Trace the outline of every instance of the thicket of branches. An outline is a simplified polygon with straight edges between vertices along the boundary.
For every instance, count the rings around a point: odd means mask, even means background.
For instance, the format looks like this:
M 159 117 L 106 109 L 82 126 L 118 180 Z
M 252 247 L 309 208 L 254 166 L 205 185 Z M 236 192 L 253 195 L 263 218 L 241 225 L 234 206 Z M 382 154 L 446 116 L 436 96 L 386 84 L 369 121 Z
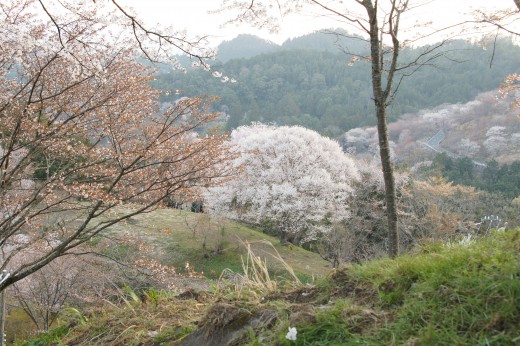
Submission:
M 196 194 L 198 187 L 213 184 L 229 174 L 225 162 L 230 158 L 222 144 L 226 138 L 207 127 L 218 115 L 208 112 L 208 105 L 213 99 L 197 97 L 182 100 L 165 109 L 158 102 L 160 92 L 151 88 L 152 71 L 137 63 L 134 59 L 150 46 L 142 46 L 150 34 L 136 29 L 128 34 L 124 21 L 120 28 L 108 21 L 102 5 L 95 3 L 2 0 L 0 16 L 0 224 L 1 270 L 8 270 L 12 275 L 0 285 L 0 290 L 37 271 L 58 257 L 74 252 L 81 252 L 81 245 L 111 226 L 132 216 L 149 210 L 174 194 Z M 163 37 L 152 34 L 164 48 L 168 43 Z M 135 207 L 122 210 L 123 205 Z

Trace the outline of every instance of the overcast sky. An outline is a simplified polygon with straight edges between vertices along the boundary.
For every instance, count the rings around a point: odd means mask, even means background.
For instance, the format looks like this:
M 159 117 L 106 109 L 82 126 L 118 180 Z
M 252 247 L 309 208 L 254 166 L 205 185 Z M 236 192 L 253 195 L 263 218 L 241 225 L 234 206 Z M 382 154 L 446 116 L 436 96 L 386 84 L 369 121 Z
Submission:
M 252 33 L 280 44 L 288 38 L 300 36 L 306 33 L 326 28 L 339 28 L 342 24 L 329 18 L 318 18 L 310 14 L 306 16 L 294 16 L 284 19 L 279 35 L 272 35 L 265 31 L 258 31 L 246 25 L 239 26 L 231 25 L 222 27 L 230 15 L 222 14 L 210 14 L 209 11 L 218 9 L 221 0 L 120 0 L 119 2 L 125 6 L 133 7 L 138 15 L 150 24 L 159 23 L 163 26 L 171 26 L 175 29 L 186 29 L 190 35 L 210 35 L 212 44 L 216 45 L 223 40 L 229 40 L 242 33 Z M 413 12 L 414 16 L 413 20 L 434 21 L 434 25 L 439 28 L 445 25 L 463 20 L 464 16 L 476 9 L 505 8 L 514 8 L 514 0 L 434 0 L 429 4 Z M 346 3 L 354 0 L 343 0 Z

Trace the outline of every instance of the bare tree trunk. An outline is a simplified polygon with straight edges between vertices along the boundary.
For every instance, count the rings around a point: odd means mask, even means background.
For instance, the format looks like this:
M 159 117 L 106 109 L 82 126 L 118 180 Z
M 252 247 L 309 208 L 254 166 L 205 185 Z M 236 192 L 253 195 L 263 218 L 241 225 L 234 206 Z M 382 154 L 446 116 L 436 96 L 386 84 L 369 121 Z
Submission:
M 520 10 L 520 0 L 514 0 L 514 2 L 518 9 Z
M 396 257 L 399 253 L 399 240 L 397 222 L 396 195 L 393 168 L 391 160 L 386 117 L 386 107 L 376 105 L 377 123 L 380 151 L 380 155 L 382 166 L 385 185 L 385 196 L 388 227 L 388 253 L 391 258 Z
M 377 121 L 377 126 L 382 167 L 385 185 L 385 192 L 386 208 L 388 224 L 388 255 L 393 258 L 397 256 L 399 252 L 399 247 L 397 221 L 395 183 L 393 170 L 390 153 L 390 149 L 388 135 L 386 110 L 388 94 L 392 76 L 388 78 L 387 86 L 384 90 L 382 81 L 383 69 L 382 42 L 381 42 L 378 22 L 377 17 L 377 7 L 374 7 L 371 0 L 365 0 L 363 3 L 367 11 L 369 17 L 370 29 L 369 28 L 372 66 L 372 82 Z M 394 52 L 394 60 L 397 60 L 398 45 Z M 395 65 L 390 67 L 395 69 Z

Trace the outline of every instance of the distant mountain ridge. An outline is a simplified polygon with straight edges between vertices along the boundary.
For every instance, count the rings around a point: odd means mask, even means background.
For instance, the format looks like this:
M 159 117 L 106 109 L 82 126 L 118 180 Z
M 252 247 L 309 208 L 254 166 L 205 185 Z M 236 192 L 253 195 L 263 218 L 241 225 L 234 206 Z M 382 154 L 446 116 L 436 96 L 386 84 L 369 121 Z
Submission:
M 266 40 L 254 35 L 246 34 L 242 34 L 231 40 L 222 42 L 218 47 L 217 54 L 217 59 L 221 62 L 226 62 L 233 59 L 248 59 L 258 55 L 272 52 L 278 50 L 280 46 L 272 42 Z
M 362 55 L 368 53 L 369 46 L 367 42 L 363 40 L 358 36 L 348 34 L 346 31 L 340 29 L 330 30 L 319 31 L 295 38 L 287 40 L 281 45 L 266 40 L 254 35 L 246 34 L 242 34 L 231 40 L 222 42 L 218 47 L 217 54 L 217 60 L 223 63 L 233 59 L 249 59 L 262 54 L 266 54 L 289 50 L 305 50 L 320 51 L 336 53 L 340 51 L 347 51 Z

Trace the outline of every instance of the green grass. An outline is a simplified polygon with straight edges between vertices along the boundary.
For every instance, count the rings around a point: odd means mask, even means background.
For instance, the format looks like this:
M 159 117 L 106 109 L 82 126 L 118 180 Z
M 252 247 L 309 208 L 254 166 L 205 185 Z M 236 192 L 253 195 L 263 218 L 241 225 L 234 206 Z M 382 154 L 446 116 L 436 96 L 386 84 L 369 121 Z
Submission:
M 203 249 L 194 249 L 188 252 L 185 248 L 177 252 L 178 257 L 174 260 L 170 261 L 166 261 L 167 264 L 182 268 L 183 264 L 186 262 L 193 264 L 196 271 L 204 273 L 206 277 L 213 279 L 218 279 L 223 269 L 227 268 L 235 272 L 241 272 L 242 270 L 240 256 L 237 256 L 236 252 L 226 251 L 221 254 L 212 255 L 207 255 Z M 209 256 L 205 257 L 205 255 Z
M 434 245 L 420 249 L 418 253 L 402 256 L 395 260 L 385 259 L 350 267 L 340 281 L 321 284 L 325 286 L 350 285 L 354 283 L 360 289 L 374 293 L 372 301 L 364 303 L 365 308 L 375 309 L 384 318 L 372 327 L 365 328 L 354 335 L 348 335 L 351 325 L 344 310 L 339 314 L 345 317 L 338 319 L 337 308 L 328 310 L 329 317 L 318 321 L 316 325 L 304 326 L 300 333 L 303 345 L 335 344 L 339 334 L 348 339 L 342 344 L 427 345 L 520 345 L 520 230 L 494 235 L 467 246 L 458 245 L 444 246 Z M 323 333 L 322 329 L 343 330 L 342 334 L 338 331 L 329 339 Z
M 94 340 L 93 331 L 101 335 L 94 344 L 114 341 L 114 335 L 123 339 L 113 344 L 122 345 L 131 341 L 146 344 L 159 343 L 172 344 L 196 328 L 196 320 L 201 320 L 211 304 L 222 300 L 252 312 L 266 309 L 278 311 L 278 318 L 268 327 L 247 330 L 250 338 L 243 343 L 249 345 L 415 345 L 520 345 L 520 234 L 520 230 L 496 233 L 486 238 L 467 244 L 432 244 L 418 248 L 412 253 L 393 259 L 382 259 L 359 265 L 352 265 L 332 271 L 313 286 L 301 286 L 296 290 L 284 291 L 282 284 L 277 293 L 265 297 L 257 295 L 243 295 L 241 299 L 227 299 L 234 296 L 221 290 L 214 296 L 208 295 L 203 304 L 193 301 L 180 301 L 164 293 L 153 292 L 157 303 L 137 302 L 118 308 L 110 307 L 98 315 L 90 316 L 87 324 L 75 328 L 60 341 L 66 343 L 80 340 Z M 288 327 L 297 327 L 297 341 L 290 341 L 285 338 Z M 304 319 L 292 319 L 295 313 L 312 311 L 311 316 Z M 304 295 L 309 298 L 300 301 Z
M 74 326 L 70 332 L 63 334 L 59 341 L 53 340 L 47 343 L 35 344 L 33 345 L 52 345 L 59 344 L 68 345 L 72 344 L 91 345 L 159 345 L 166 341 L 170 342 L 181 339 L 196 328 L 193 322 L 202 317 L 205 310 L 204 305 L 192 300 L 182 300 L 176 299 L 168 292 L 160 291 L 153 293 L 153 299 L 148 298 L 150 291 L 146 299 L 140 300 L 129 299 L 119 306 L 111 304 L 90 314 L 88 322 Z M 50 339 L 44 338 L 45 334 L 30 342 L 41 340 L 46 341 Z M 65 325 L 69 322 L 64 321 Z
M 69 331 L 69 327 L 63 325 L 56 328 L 52 329 L 47 333 L 43 333 L 37 336 L 29 341 L 21 344 L 25 346 L 44 346 L 51 345 L 60 344 L 62 339 L 66 336 Z
M 364 337 L 358 332 L 375 323 L 375 319 L 370 315 L 374 313 L 370 310 L 365 310 L 361 308 L 351 300 L 339 299 L 327 309 L 319 311 L 316 316 L 316 323 L 304 325 L 298 328 L 298 338 L 294 342 L 286 340 L 279 340 L 286 345 L 302 345 L 331 346 L 335 345 L 339 346 L 354 345 L 384 345 L 374 337 Z
M 112 235 L 121 236 L 145 243 L 154 248 L 147 251 L 147 255 L 158 260 L 163 264 L 183 268 L 187 261 L 198 272 L 203 272 L 209 278 L 218 278 L 223 270 L 227 268 L 238 272 L 242 271 L 241 256 L 247 254 L 241 242 L 249 242 L 254 243 L 252 247 L 256 254 L 262 257 L 266 257 L 269 265 L 273 272 L 282 274 L 283 268 L 274 257 L 271 248 L 262 243 L 263 239 L 272 243 L 283 259 L 294 269 L 297 274 L 308 281 L 311 277 L 324 276 L 330 269 L 330 264 L 322 259 L 319 255 L 295 246 L 283 246 L 277 238 L 268 235 L 260 231 L 232 221 L 213 218 L 206 214 L 193 213 L 180 210 L 166 209 L 160 209 L 133 217 L 127 222 L 112 226 L 108 232 Z M 118 245 L 107 251 L 122 253 L 129 250 L 128 245 Z

